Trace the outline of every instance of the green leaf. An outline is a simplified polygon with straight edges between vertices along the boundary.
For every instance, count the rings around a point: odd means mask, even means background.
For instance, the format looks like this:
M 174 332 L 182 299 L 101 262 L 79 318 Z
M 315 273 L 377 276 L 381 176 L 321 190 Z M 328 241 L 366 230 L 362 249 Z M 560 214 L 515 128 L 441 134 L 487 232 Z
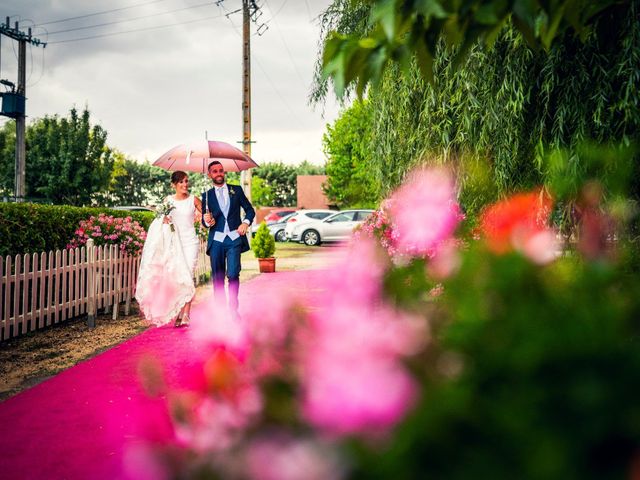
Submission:
M 396 0 L 379 0 L 374 6 L 372 10 L 371 17 L 372 23 L 380 25 L 386 37 L 389 41 L 393 40 L 396 34 L 396 24 L 397 20 L 396 15 Z
M 433 64 L 434 60 L 432 56 L 424 42 L 418 41 L 415 46 L 416 48 L 416 58 L 419 69 L 423 78 L 433 85 L 434 81 Z
M 438 0 L 417 0 L 415 3 L 415 9 L 417 13 L 423 15 L 427 19 L 433 17 L 441 19 L 446 18 L 448 15 L 447 11 L 446 11 Z

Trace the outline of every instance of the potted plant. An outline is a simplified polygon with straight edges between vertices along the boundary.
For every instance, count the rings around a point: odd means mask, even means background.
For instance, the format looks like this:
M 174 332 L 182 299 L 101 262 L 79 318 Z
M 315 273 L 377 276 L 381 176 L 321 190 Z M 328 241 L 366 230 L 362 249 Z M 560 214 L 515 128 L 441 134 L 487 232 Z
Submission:
M 268 273 L 275 272 L 275 259 L 273 255 L 275 252 L 275 240 L 272 236 L 265 222 L 262 222 L 255 234 L 252 241 L 252 247 L 255 257 L 258 258 L 259 264 L 259 271 L 262 273 Z

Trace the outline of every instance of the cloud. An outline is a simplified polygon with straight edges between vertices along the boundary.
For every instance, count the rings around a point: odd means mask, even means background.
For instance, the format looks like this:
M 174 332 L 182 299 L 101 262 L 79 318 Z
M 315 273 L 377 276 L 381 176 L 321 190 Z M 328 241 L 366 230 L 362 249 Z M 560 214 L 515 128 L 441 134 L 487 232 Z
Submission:
M 49 35 L 46 49 L 30 47 L 27 57 L 27 114 L 31 118 L 54 114 L 65 115 L 72 106 L 89 107 L 93 121 L 107 129 L 109 144 L 136 158 L 152 160 L 176 144 L 203 139 L 206 130 L 210 138 L 234 143 L 242 139 L 242 59 L 241 16 L 238 12 L 227 18 L 223 14 L 242 8 L 240 0 L 224 0 L 224 10 L 214 4 L 158 15 L 165 12 L 203 4 L 203 0 L 143 0 L 135 2 L 122 0 L 108 3 L 73 0 L 25 0 L 19 2 L 0 0 L 0 10 L 21 21 L 21 29 L 34 24 L 137 5 L 137 7 L 65 22 L 41 25 L 50 32 L 142 17 L 148 17 L 112 25 Z M 268 0 L 262 4 L 263 15 L 259 19 L 270 27 L 261 36 L 255 35 L 256 26 L 252 23 L 252 140 L 252 154 L 259 163 L 278 161 L 294 164 L 306 159 L 315 163 L 323 163 L 321 140 L 326 124 L 337 116 L 338 104 L 330 100 L 325 107 L 325 116 L 307 104 L 317 52 L 319 28 L 313 20 L 331 0 L 298 1 Z M 15 78 L 17 63 L 9 41 L 2 38 L 2 78 Z M 139 31 L 68 43 L 53 42 L 128 31 Z M 43 40 L 48 38 L 38 26 L 33 33 Z M 159 25 L 179 24 L 171 27 L 154 29 Z

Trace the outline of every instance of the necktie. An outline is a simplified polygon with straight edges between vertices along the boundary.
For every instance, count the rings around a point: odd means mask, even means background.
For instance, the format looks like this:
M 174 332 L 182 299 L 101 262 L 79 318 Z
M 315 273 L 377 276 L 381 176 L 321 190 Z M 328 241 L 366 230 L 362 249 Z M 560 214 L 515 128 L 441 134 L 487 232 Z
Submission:
M 216 189 L 217 197 L 218 201 L 222 209 L 223 208 L 226 206 L 226 205 L 224 193 L 222 188 L 218 188 Z

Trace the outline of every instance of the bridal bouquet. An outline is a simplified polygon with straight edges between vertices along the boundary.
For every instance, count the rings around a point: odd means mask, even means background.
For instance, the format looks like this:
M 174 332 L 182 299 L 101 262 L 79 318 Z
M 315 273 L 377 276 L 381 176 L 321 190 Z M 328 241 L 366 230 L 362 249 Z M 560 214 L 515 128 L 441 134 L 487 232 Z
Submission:
M 173 201 L 169 199 L 165 199 L 157 208 L 156 213 L 156 218 L 169 217 L 169 224 L 172 232 L 176 231 L 169 215 L 171 211 L 175 209 L 175 205 Z

